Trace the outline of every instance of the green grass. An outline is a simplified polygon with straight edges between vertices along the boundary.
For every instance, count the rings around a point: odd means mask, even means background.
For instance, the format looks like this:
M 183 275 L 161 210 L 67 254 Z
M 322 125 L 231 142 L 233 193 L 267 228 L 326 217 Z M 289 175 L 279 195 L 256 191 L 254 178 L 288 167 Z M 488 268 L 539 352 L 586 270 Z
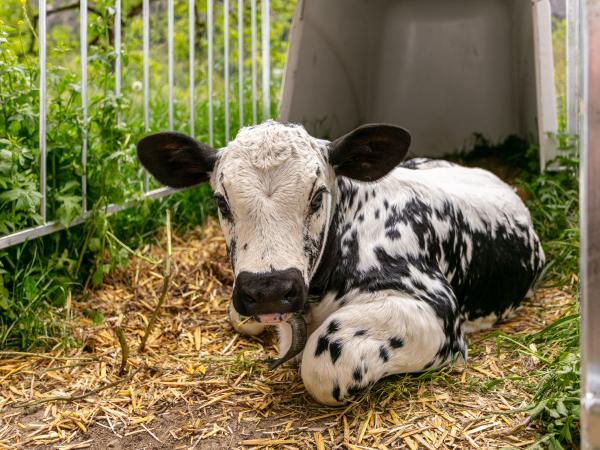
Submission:
M 527 205 L 531 212 L 533 221 L 544 246 L 547 262 L 540 282 L 541 286 L 558 286 L 573 294 L 577 301 L 571 306 L 571 314 L 559 320 L 537 333 L 517 339 L 515 344 L 505 341 L 508 350 L 519 352 L 525 356 L 532 350 L 530 344 L 535 344 L 535 357 L 547 361 L 541 368 L 534 371 L 521 381 L 533 396 L 529 411 L 532 422 L 539 426 L 542 431 L 537 442 L 531 448 L 543 448 L 558 449 L 579 447 L 580 358 L 579 265 L 579 159 L 576 138 L 560 133 L 556 138 L 561 149 L 557 164 L 560 170 L 541 174 L 536 169 L 536 150 L 533 146 L 528 152 L 530 163 L 523 166 L 523 160 L 517 163 L 522 167 L 530 167 L 521 174 L 519 184 L 528 195 Z M 557 100 L 560 128 L 565 127 L 565 20 L 554 20 L 553 25 L 554 57 L 555 61 Z
M 539 442 L 531 448 L 578 448 L 579 440 L 580 355 L 579 342 L 580 315 L 579 310 L 579 194 L 578 185 L 579 161 L 568 138 L 562 135 L 560 139 L 563 152 L 558 159 L 561 170 L 542 174 L 531 174 L 520 182 L 529 195 L 528 206 L 545 250 L 547 261 L 540 284 L 544 286 L 559 286 L 574 295 L 577 300 L 572 306 L 571 315 L 560 319 L 540 332 L 518 339 L 519 343 L 530 349 L 530 344 L 535 344 L 537 358 L 548 360 L 541 368 L 532 372 L 523 381 L 534 396 L 529 415 L 543 430 Z M 523 347 L 517 345 L 512 347 L 514 351 L 523 352 Z
M 154 240 L 155 232 L 162 224 L 165 208 L 172 208 L 175 231 L 180 233 L 199 224 L 215 212 L 210 187 L 202 186 L 156 201 L 141 201 L 138 206 L 110 217 L 103 212 L 108 204 L 119 204 L 142 195 L 144 174 L 135 156 L 135 144 L 144 133 L 141 92 L 138 86 L 142 76 L 141 16 L 139 12 L 127 20 L 123 29 L 123 85 L 121 98 L 114 95 L 115 80 L 114 73 L 115 53 L 110 36 L 114 17 L 112 0 L 97 0 L 89 18 L 89 86 L 88 157 L 87 161 L 88 205 L 94 216 L 85 224 L 0 251 L 0 346 L 24 349 L 70 343 L 66 320 L 69 296 L 99 285 L 107 273 L 130 259 L 128 248 L 135 249 Z M 27 1 L 6 0 L 0 7 L 0 234 L 6 234 L 43 223 L 40 215 L 38 126 L 39 120 L 39 74 L 33 16 L 36 12 Z M 48 30 L 48 103 L 47 126 L 48 218 L 67 225 L 82 212 L 81 163 L 82 122 L 78 42 L 76 10 L 62 15 Z M 150 131 L 167 129 L 166 48 L 166 17 L 152 2 L 150 67 L 151 71 Z M 179 2 L 176 10 L 174 128 L 188 133 L 187 10 L 186 2 Z M 271 114 L 275 114 L 287 42 L 293 3 L 275 0 L 272 4 L 271 50 L 272 57 Z M 198 5 L 196 113 L 196 138 L 208 142 L 208 118 L 206 76 L 206 35 L 202 5 Z M 216 19 L 215 40 L 214 116 L 215 147 L 225 145 L 223 92 L 222 22 Z M 231 138 L 238 128 L 237 81 L 237 30 L 233 27 L 231 33 Z M 247 51 L 245 62 L 245 124 L 251 123 L 249 57 Z M 123 0 L 124 17 L 135 9 L 136 2 Z M 249 14 L 246 14 L 245 45 L 249 48 Z M 222 17 L 222 3 L 215 5 L 215 17 Z M 257 109 L 261 118 L 262 105 L 259 92 Z M 230 22 L 236 24 L 235 9 Z M 150 188 L 159 187 L 152 179 Z
M 124 38 L 124 96 L 116 99 L 112 74 L 114 55 L 108 36 L 112 15 L 109 2 L 99 1 L 96 6 L 102 13 L 91 17 L 90 39 L 99 38 L 90 48 L 90 80 L 101 80 L 90 90 L 89 194 L 95 217 L 83 225 L 0 251 L 0 347 L 26 348 L 71 344 L 67 320 L 69 295 L 100 284 L 106 274 L 129 259 L 130 253 L 113 236 L 133 250 L 153 241 L 167 207 L 172 209 L 177 233 L 201 223 L 214 212 L 210 189 L 205 185 L 159 201 L 143 201 L 136 207 L 107 218 L 103 211 L 106 205 L 140 194 L 143 176 L 135 160 L 134 144 L 143 133 L 140 91 L 133 86 L 141 79 L 141 26 L 139 16 L 128 21 Z M 0 201 L 0 234 L 39 223 L 37 108 L 37 66 L 35 56 L 35 38 L 29 28 L 30 5 L 14 0 L 5 0 L 0 6 Z M 527 203 L 549 260 L 540 283 L 544 286 L 563 286 L 577 297 L 579 236 L 578 221 L 578 160 L 569 138 L 561 135 L 560 171 L 540 174 L 536 148 L 513 138 L 496 147 L 477 139 L 473 153 L 464 157 L 466 161 L 498 159 L 509 168 L 528 198 Z M 531 344 L 535 344 L 537 357 L 548 362 L 518 381 L 533 395 L 528 410 L 532 421 L 542 430 L 536 448 L 573 448 L 577 446 L 579 417 L 579 316 L 576 304 L 571 314 L 538 333 L 517 338 L 498 336 L 503 350 L 531 356 Z M 48 127 L 49 218 L 68 223 L 80 212 L 81 190 L 79 182 L 82 171 L 79 153 L 81 137 L 80 104 L 76 37 L 66 23 L 50 29 L 48 77 L 50 97 Z M 167 110 L 164 73 L 158 69 L 164 64 L 165 45 L 160 36 L 152 42 L 153 94 L 151 100 L 151 129 L 166 129 Z M 272 37 L 273 68 L 283 68 L 293 2 L 273 1 Z M 564 22 L 554 22 L 554 35 L 560 122 L 564 125 Z M 175 93 L 175 128 L 187 131 L 186 75 L 178 75 Z M 206 86 L 201 80 L 198 87 L 197 138 L 207 140 Z M 187 26 L 184 11 L 178 11 L 176 59 L 185 62 Z M 215 104 L 217 144 L 223 144 L 223 104 Z M 276 75 L 271 90 L 274 114 L 281 78 Z M 403 391 L 403 382 L 384 381 L 389 388 Z M 197 57 L 200 65 L 205 59 L 206 47 L 200 44 Z M 424 374 L 424 377 L 449 378 L 447 371 Z M 163 16 L 152 23 L 155 29 L 166 29 Z M 232 133 L 237 126 L 237 109 L 232 105 Z M 177 74 L 188 74 L 185 63 L 178 63 Z M 493 389 L 493 384 L 481 384 L 472 389 Z M 221 92 L 222 80 L 215 79 L 215 92 Z M 100 322 L 104 319 L 90 311 L 91 317 Z M 216 71 L 222 72 L 222 62 L 216 61 Z M 124 1 L 125 14 L 133 3 Z M 244 367 L 250 362 L 240 360 L 235 364 Z M 246 120 L 251 116 L 247 101 Z M 121 114 L 121 124 L 116 123 L 117 113 Z M 202 65 L 198 73 L 206 73 Z
M 487 164 L 518 186 L 526 196 L 526 202 L 544 249 L 547 262 L 537 285 L 543 287 L 560 287 L 577 299 L 570 308 L 569 315 L 560 319 L 540 332 L 518 337 L 505 335 L 496 331 L 491 333 L 498 335 L 501 351 L 519 353 L 524 358 L 534 356 L 545 363 L 539 368 L 516 380 L 532 395 L 532 400 L 526 409 L 532 423 L 542 430 L 538 440 L 531 448 L 577 448 L 579 441 L 579 399 L 580 385 L 579 366 L 580 362 L 579 339 L 580 316 L 579 311 L 579 160 L 575 138 L 561 133 L 555 137 L 561 148 L 556 162 L 558 170 L 539 173 L 538 148 L 516 137 L 510 137 L 498 145 L 492 145 L 480 136 L 476 136 L 474 150 L 457 158 L 468 165 Z

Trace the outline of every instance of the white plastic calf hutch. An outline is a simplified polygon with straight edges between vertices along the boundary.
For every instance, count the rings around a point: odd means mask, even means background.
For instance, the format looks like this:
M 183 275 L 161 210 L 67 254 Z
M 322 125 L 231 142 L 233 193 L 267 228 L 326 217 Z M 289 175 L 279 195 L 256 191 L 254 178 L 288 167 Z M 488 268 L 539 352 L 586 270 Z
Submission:
M 411 131 L 413 137 L 412 154 L 426 156 L 438 156 L 469 147 L 476 132 L 495 143 L 512 134 L 540 143 L 542 167 L 556 151 L 548 134 L 557 130 L 550 6 L 548 0 L 299 0 L 295 10 L 279 120 L 302 123 L 315 136 L 326 138 L 337 137 L 364 122 L 384 122 L 402 125 Z

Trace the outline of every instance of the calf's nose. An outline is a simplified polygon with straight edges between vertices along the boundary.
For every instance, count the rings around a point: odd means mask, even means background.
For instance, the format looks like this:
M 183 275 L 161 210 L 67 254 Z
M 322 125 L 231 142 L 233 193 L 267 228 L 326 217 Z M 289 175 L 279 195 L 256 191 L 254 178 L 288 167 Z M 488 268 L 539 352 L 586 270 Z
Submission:
M 249 303 L 274 303 L 283 299 L 293 290 L 293 281 L 290 279 L 282 279 L 282 278 L 267 276 L 269 277 L 259 277 L 250 279 L 240 286 L 240 288 Z
M 241 272 L 236 279 L 233 295 L 233 304 L 238 313 L 247 316 L 255 316 L 265 314 L 298 312 L 302 309 L 306 296 L 306 287 L 300 271 L 296 269 L 287 269 L 279 271 L 273 271 L 266 273 Z

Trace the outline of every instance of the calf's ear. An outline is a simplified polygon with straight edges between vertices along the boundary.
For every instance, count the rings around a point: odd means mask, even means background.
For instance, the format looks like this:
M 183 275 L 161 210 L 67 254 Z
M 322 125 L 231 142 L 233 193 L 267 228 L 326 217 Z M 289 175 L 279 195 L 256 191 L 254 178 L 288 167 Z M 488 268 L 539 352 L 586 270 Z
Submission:
M 174 132 L 163 132 L 149 135 L 141 139 L 137 145 L 138 158 L 146 169 L 160 182 L 165 185 L 176 188 L 180 188 L 192 186 L 208 180 L 209 174 L 213 169 L 217 158 L 216 150 L 183 134 Z
M 376 181 L 394 169 L 404 158 L 410 145 L 411 137 L 408 131 L 400 127 L 386 124 L 368 124 L 359 127 L 331 143 L 329 154 L 329 162 L 338 176 L 342 176 L 361 181 Z

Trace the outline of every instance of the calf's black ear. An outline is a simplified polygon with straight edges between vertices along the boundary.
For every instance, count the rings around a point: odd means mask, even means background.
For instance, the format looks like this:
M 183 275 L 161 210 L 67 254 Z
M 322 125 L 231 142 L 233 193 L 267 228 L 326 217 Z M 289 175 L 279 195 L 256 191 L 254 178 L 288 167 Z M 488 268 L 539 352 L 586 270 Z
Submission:
M 359 127 L 331 143 L 329 154 L 329 162 L 338 176 L 342 176 L 361 181 L 376 181 L 394 169 L 404 158 L 410 145 L 411 137 L 408 131 L 400 127 L 386 124 L 368 124 Z
M 210 147 L 193 139 L 181 133 L 171 132 L 163 132 L 146 136 L 139 141 L 137 145 L 138 158 L 146 169 L 160 182 L 165 185 L 176 188 L 181 188 L 196 185 L 209 179 L 209 173 L 213 170 L 217 157 L 216 151 Z

